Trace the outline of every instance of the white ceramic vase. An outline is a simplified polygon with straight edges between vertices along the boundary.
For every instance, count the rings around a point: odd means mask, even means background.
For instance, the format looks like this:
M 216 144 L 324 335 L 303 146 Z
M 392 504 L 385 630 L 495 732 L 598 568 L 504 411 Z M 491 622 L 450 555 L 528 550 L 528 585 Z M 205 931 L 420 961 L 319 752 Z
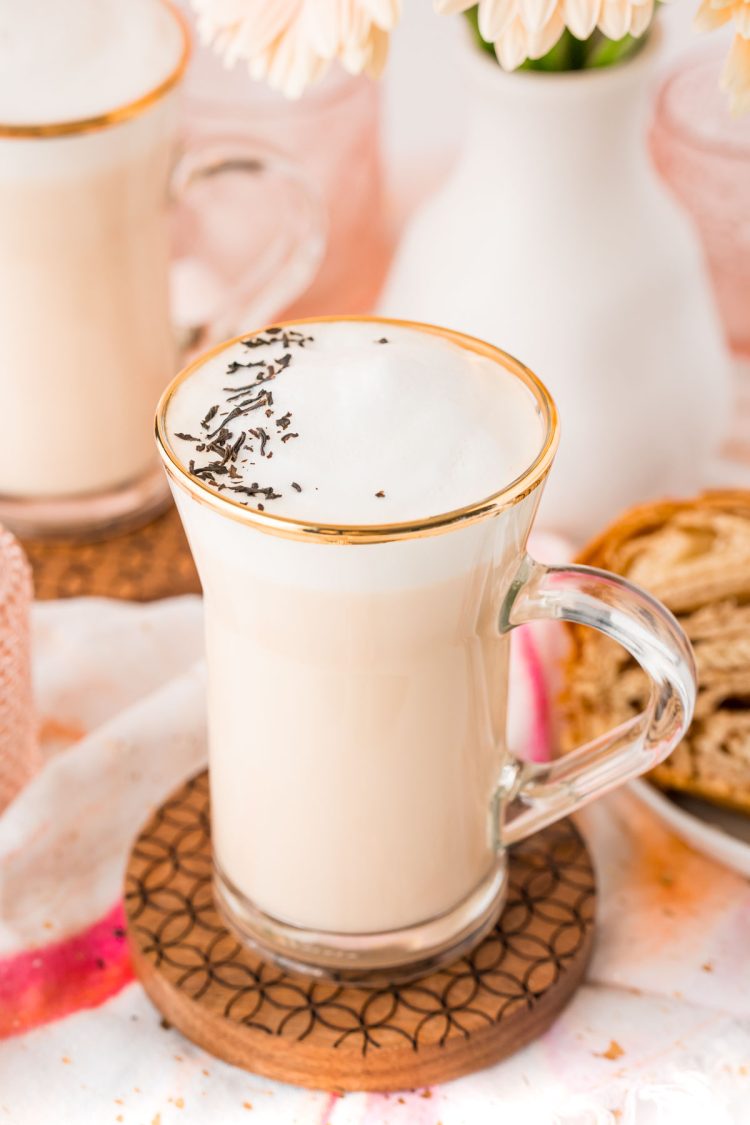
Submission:
M 470 97 L 463 148 L 451 177 L 413 218 L 400 245 L 379 308 L 384 313 L 448 325 L 487 339 L 520 358 L 544 379 L 557 401 L 562 419 L 561 449 L 543 501 L 541 523 L 580 539 L 605 525 L 622 507 L 657 496 L 685 493 L 705 485 L 728 422 L 729 368 L 721 331 L 694 234 L 663 189 L 649 163 L 644 139 L 659 38 L 654 34 L 634 60 L 613 68 L 558 74 L 504 71 L 466 39 L 463 62 Z

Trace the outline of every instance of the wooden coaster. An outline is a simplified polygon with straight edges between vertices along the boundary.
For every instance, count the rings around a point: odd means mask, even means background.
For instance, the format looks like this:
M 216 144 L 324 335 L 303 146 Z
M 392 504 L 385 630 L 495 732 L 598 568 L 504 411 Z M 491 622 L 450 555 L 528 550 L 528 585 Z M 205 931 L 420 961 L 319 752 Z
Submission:
M 205 771 L 184 785 L 154 813 L 136 840 L 127 865 L 125 902 L 134 967 L 151 999 L 167 1020 L 197 1044 L 226 1061 L 268 1077 L 303 1086 L 333 1090 L 397 1090 L 446 1081 L 501 1060 L 540 1035 L 550 1025 L 580 983 L 592 946 L 596 892 L 591 858 L 578 832 L 569 821 L 559 822 L 512 849 L 509 898 L 497 926 L 469 956 L 415 983 L 371 990 L 307 980 L 284 972 L 242 947 L 217 916 L 212 897 L 208 782 Z
M 36 598 L 42 600 L 80 596 L 100 596 L 142 601 L 188 593 L 200 593 L 200 584 L 176 509 L 171 504 L 166 513 L 150 523 L 131 531 L 94 542 L 83 542 L 73 539 L 23 540 L 23 546 L 32 565 Z

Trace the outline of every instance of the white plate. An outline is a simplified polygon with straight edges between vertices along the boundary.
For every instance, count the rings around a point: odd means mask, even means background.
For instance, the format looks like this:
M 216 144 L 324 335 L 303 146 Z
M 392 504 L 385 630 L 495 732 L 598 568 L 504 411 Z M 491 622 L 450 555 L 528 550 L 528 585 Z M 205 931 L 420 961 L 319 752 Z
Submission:
M 750 816 L 712 805 L 698 798 L 680 794 L 667 794 L 659 790 L 646 781 L 631 782 L 630 788 L 652 811 L 689 845 L 745 876 L 750 876 Z

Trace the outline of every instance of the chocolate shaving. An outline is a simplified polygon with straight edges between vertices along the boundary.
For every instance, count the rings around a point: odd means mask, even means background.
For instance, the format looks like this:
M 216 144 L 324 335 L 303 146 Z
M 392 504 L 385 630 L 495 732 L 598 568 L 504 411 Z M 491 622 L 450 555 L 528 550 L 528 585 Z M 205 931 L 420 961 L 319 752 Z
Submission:
M 290 439 L 299 437 L 299 433 L 295 432 L 284 434 L 281 438 L 282 443 L 286 443 Z

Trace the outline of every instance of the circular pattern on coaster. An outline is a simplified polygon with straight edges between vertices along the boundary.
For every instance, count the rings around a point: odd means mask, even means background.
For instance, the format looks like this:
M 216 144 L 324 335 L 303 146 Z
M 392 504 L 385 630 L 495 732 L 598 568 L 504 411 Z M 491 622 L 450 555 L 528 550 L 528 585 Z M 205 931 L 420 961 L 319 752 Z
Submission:
M 42 600 L 80 596 L 99 596 L 145 601 L 188 593 L 200 593 L 200 584 L 176 509 L 171 505 L 165 514 L 137 529 L 93 542 L 71 539 L 23 540 L 23 546 L 32 566 L 36 599 Z
M 134 967 L 149 995 L 168 1021 L 201 1046 L 222 1059 L 273 1078 L 315 1088 L 346 1090 L 401 1089 L 451 1079 L 502 1059 L 541 1034 L 575 991 L 588 961 L 594 932 L 595 882 L 590 853 L 569 820 L 551 826 L 511 850 L 508 900 L 498 924 L 470 955 L 414 983 L 366 989 L 305 979 L 283 971 L 242 946 L 223 924 L 213 904 L 208 783 L 205 771 L 187 783 L 155 811 L 134 843 L 127 867 L 125 901 Z

